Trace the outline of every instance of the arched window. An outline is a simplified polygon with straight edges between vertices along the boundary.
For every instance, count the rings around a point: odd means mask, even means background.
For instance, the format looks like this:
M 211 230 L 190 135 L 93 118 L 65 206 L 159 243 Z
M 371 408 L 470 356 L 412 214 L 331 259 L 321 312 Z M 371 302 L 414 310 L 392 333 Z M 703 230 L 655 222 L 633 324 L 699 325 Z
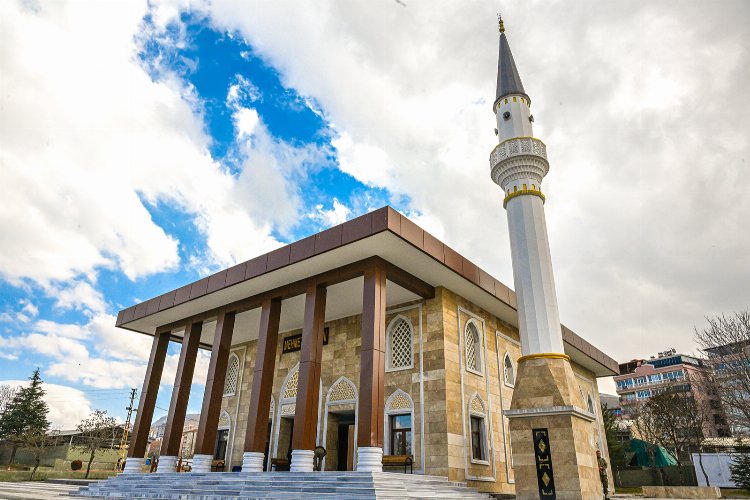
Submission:
M 224 397 L 233 396 L 236 392 L 239 373 L 240 362 L 239 358 L 235 353 L 231 353 L 228 362 L 225 381 L 225 385 L 223 393 Z
M 386 454 L 393 455 L 413 455 L 414 443 L 414 435 L 413 431 L 414 425 L 414 406 L 413 401 L 407 393 L 399 389 L 389 397 L 385 403 L 385 409 L 386 447 L 385 445 Z
M 596 415 L 595 407 L 593 399 L 591 393 L 588 393 L 587 398 L 587 403 L 588 411 L 593 414 Z
M 481 342 L 481 335 L 474 321 L 470 320 L 466 325 L 464 338 L 465 342 L 465 350 L 466 366 L 468 370 L 477 374 L 482 375 L 483 368 Z
M 387 368 L 389 371 L 413 368 L 413 343 L 412 338 L 413 330 L 410 322 L 402 316 L 397 316 L 390 324 L 387 330 L 386 351 Z
M 510 386 L 514 386 L 515 380 L 515 369 L 512 360 L 508 352 L 504 357 L 503 367 L 504 369 L 504 382 Z
M 469 426 L 471 450 L 471 456 L 472 462 L 485 462 L 488 460 L 487 445 L 487 436 L 485 423 L 486 419 L 486 413 L 484 403 L 479 395 L 475 394 L 471 399 L 469 403 Z

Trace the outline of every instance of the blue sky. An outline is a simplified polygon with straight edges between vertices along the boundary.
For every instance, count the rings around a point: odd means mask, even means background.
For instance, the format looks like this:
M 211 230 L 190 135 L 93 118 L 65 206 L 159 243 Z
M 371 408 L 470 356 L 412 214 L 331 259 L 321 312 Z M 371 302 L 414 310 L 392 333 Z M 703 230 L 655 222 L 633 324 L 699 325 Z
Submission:
M 57 426 L 70 427 L 97 407 L 123 418 L 129 389 L 142 383 L 150 339 L 113 328 L 118 310 L 385 204 L 391 204 L 506 284 L 513 285 L 507 226 L 498 187 L 489 180 L 487 156 L 497 142 L 491 110 L 497 60 L 496 10 L 501 10 L 517 66 L 533 105 L 535 135 L 546 142 L 552 168 L 545 179 L 546 213 L 562 322 L 621 362 L 671 348 L 693 353 L 692 329 L 705 323 L 704 315 L 747 309 L 750 233 L 742 230 L 750 203 L 744 175 L 750 151 L 750 56 L 744 23 L 750 7 L 744 0 L 728 0 L 717 10 L 709 0 L 619 3 L 583 2 L 419 2 L 324 0 L 320 2 L 200 0 L 110 2 L 13 0 L 0 3 L 0 216 L 0 383 L 23 381 L 39 365 L 49 388 L 50 417 Z M 167 408 L 178 351 L 172 346 L 157 407 Z M 196 385 L 189 407 L 198 409 L 201 387 Z M 207 356 L 199 359 L 196 381 L 206 372 Z

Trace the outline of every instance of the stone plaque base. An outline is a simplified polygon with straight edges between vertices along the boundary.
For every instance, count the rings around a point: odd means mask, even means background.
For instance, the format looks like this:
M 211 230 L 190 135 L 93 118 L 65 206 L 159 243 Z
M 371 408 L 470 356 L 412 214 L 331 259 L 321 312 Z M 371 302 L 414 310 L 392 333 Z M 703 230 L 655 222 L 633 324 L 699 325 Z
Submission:
M 587 411 L 568 359 L 563 356 L 553 357 L 533 357 L 519 360 L 518 372 L 510 410 L 505 412 L 509 420 L 515 477 L 516 497 L 520 499 L 590 500 L 603 497 L 596 456 L 596 437 L 598 433 L 596 416 Z M 543 493 L 537 467 L 539 451 L 535 449 L 533 429 L 548 429 L 548 448 L 543 455 L 549 455 L 554 473 L 554 490 L 546 489 Z

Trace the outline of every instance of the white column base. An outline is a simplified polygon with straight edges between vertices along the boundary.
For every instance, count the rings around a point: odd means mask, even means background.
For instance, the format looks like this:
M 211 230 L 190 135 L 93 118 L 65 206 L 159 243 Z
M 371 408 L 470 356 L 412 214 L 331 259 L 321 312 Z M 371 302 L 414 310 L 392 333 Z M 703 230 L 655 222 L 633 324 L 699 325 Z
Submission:
M 357 454 L 357 462 L 356 471 L 361 472 L 382 472 L 383 449 L 379 447 L 358 447 Z
M 244 452 L 243 457 L 242 472 L 263 472 L 263 467 L 264 453 L 258 452 Z
M 290 468 L 290 472 L 312 472 L 314 468 L 314 450 L 292 450 L 292 458 Z
M 144 464 L 144 458 L 127 457 L 125 462 L 125 466 L 123 470 L 123 474 L 129 474 L 142 473 L 142 467 Z
M 176 456 L 160 456 L 156 473 L 172 473 L 176 472 L 177 458 Z
M 207 473 L 211 472 L 211 466 L 213 459 L 213 455 L 194 455 L 193 459 L 191 473 Z

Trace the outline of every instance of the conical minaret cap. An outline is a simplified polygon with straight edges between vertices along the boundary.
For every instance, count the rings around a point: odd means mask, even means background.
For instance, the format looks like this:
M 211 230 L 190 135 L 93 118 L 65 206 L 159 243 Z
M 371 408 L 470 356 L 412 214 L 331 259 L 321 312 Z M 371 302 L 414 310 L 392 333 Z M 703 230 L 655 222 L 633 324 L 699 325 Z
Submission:
M 499 52 L 497 82 L 497 87 L 495 104 L 502 98 L 510 94 L 523 95 L 530 101 L 525 91 L 519 74 L 510 49 L 505 33 L 501 31 L 499 39 Z

